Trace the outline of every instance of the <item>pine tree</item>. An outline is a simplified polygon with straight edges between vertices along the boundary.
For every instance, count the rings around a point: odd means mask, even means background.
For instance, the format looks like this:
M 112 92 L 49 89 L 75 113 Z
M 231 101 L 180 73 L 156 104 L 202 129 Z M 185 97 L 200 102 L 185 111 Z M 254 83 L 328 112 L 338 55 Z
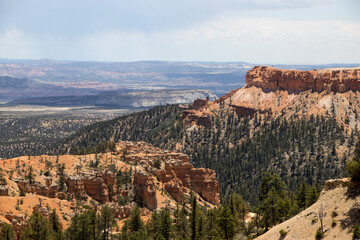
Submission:
M 317 186 L 312 186 L 309 191 L 308 198 L 307 196 L 306 203 L 307 207 L 311 206 L 312 204 L 316 202 L 319 196 L 319 190 L 315 187 Z
M 191 203 L 191 208 L 192 210 L 190 216 L 190 221 L 191 235 L 191 239 L 194 240 L 196 239 L 197 234 L 196 229 L 197 231 L 197 224 L 196 220 L 197 214 L 196 216 L 197 206 L 197 201 L 195 196 L 192 196 Z
M 309 188 L 307 184 L 306 183 L 302 183 L 302 185 L 298 188 L 296 197 L 297 201 L 297 203 L 300 209 L 303 209 L 308 206 L 307 203 Z
M 142 230 L 144 226 L 144 224 L 140 217 L 140 208 L 136 206 L 132 211 L 129 220 L 128 225 L 130 232 L 134 232 Z
M 7 184 L 4 173 L 2 168 L 0 168 L 0 186 L 5 186 Z
M 33 169 L 31 165 L 30 165 L 28 173 L 28 175 L 26 176 L 29 181 L 30 184 L 33 184 L 34 180 Z
M 66 188 L 65 181 L 65 174 L 64 169 L 65 171 L 65 167 L 64 162 L 62 165 L 58 166 L 58 170 L 59 182 L 59 191 L 65 192 Z
M 172 220 L 170 214 L 170 212 L 168 208 L 163 208 L 160 212 L 160 231 L 165 240 L 169 240 L 171 236 Z
M 15 232 L 12 226 L 12 225 L 5 223 L 3 223 L 1 227 L 0 238 L 0 239 L 5 240 L 15 240 L 16 238 Z
M 231 239 L 234 237 L 235 233 L 235 228 L 236 228 L 235 224 L 235 220 L 233 215 L 231 215 L 231 212 L 229 207 L 227 206 L 222 206 L 220 209 L 220 214 L 218 217 L 218 224 L 221 231 L 221 236 L 222 234 L 223 239 Z
M 175 236 L 179 237 L 179 239 L 184 239 L 184 240 L 188 239 L 189 227 L 188 220 L 187 216 L 188 216 L 185 203 L 182 203 L 181 210 L 178 204 L 177 207 L 175 211 L 174 212 L 174 222 L 175 232 Z
M 156 210 L 154 210 L 149 221 L 148 222 L 146 226 L 148 232 L 150 236 L 154 239 L 158 239 L 162 237 L 160 229 L 160 225 L 161 219 L 159 212 Z
M 21 239 L 28 240 L 46 240 L 51 239 L 52 232 L 51 231 L 48 220 L 44 217 L 37 211 L 35 211 L 31 216 L 29 219 L 23 232 L 22 231 Z
M 113 213 L 113 209 L 108 206 L 109 205 L 105 205 L 101 208 L 100 223 L 100 230 L 102 233 L 102 238 L 103 240 L 107 240 L 109 239 L 110 229 L 114 226 L 115 222 L 114 216 Z
M 58 215 L 57 216 L 56 211 L 55 209 L 50 213 L 49 218 L 49 223 L 52 230 L 54 234 L 54 238 L 58 240 L 63 239 L 61 226 L 60 221 Z

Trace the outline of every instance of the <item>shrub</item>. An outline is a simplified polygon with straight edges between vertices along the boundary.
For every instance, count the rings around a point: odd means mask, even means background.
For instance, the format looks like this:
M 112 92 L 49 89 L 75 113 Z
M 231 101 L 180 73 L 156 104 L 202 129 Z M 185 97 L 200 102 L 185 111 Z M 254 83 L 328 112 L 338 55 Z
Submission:
M 346 163 L 346 169 L 350 178 L 355 181 L 359 181 L 360 179 L 360 159 L 358 160 L 352 160 Z
M 332 219 L 332 224 L 331 225 L 333 229 L 336 225 L 337 223 L 338 222 L 334 219 Z
M 359 240 L 360 238 L 360 227 L 357 225 L 355 225 L 353 232 L 353 240 Z
M 311 224 L 312 224 L 316 223 L 318 220 L 317 216 L 316 218 L 315 216 L 313 219 L 312 217 Z
M 316 232 L 315 238 L 316 240 L 323 239 L 324 238 L 324 234 L 321 228 L 322 227 L 318 228 L 318 230 Z
M 287 234 L 287 231 L 286 231 L 282 229 L 278 232 L 280 233 L 280 238 L 285 238 Z
M 20 188 L 20 196 L 25 196 L 26 194 L 23 188 Z
M 162 168 L 161 167 L 161 163 L 160 159 L 156 159 L 154 162 L 154 167 L 158 169 Z
M 334 210 L 333 212 L 332 210 L 332 217 L 334 218 L 338 216 L 338 212 Z

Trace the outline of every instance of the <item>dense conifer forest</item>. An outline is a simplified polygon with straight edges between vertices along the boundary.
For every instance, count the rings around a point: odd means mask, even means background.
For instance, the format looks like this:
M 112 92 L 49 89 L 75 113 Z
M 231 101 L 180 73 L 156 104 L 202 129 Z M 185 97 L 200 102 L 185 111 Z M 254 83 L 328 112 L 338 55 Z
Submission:
M 237 116 L 230 107 L 221 105 L 221 109 L 212 116 L 210 126 L 189 129 L 185 127 L 180 119 L 182 109 L 175 105 L 167 105 L 153 108 L 149 110 L 90 125 L 84 128 L 58 145 L 55 151 L 57 154 L 69 151 L 75 154 L 82 154 L 101 151 L 105 147 L 99 147 L 99 143 L 121 140 L 136 141 L 145 141 L 162 148 L 181 151 L 189 155 L 195 167 L 207 167 L 216 171 L 222 194 L 225 198 L 234 192 L 241 194 L 245 200 L 254 205 L 259 203 L 259 189 L 261 178 L 266 171 L 277 173 L 288 186 L 290 190 L 294 191 L 304 182 L 311 185 L 321 185 L 325 179 L 344 177 L 344 169 L 345 163 L 352 151 L 357 131 L 349 131 L 338 125 L 335 119 L 330 116 L 310 116 L 310 118 L 294 117 L 289 118 L 281 117 L 274 118 L 265 114 L 259 115 L 255 114 L 253 118 Z

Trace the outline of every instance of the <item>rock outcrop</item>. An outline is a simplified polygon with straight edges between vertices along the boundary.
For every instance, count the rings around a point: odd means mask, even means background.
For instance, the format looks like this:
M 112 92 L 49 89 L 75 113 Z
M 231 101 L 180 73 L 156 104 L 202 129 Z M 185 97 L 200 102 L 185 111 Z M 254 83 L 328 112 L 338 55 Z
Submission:
M 0 196 L 9 196 L 9 189 L 4 186 L 0 186 Z
M 115 216 L 120 219 L 128 217 L 136 203 L 142 206 L 141 212 L 143 216 L 150 215 L 152 210 L 158 209 L 167 206 L 174 210 L 177 203 L 187 202 L 193 193 L 198 199 L 200 205 L 210 207 L 220 204 L 220 191 L 215 172 L 209 169 L 193 168 L 187 155 L 160 149 L 144 142 L 118 142 L 115 151 L 101 154 L 48 156 L 25 156 L 14 159 L 7 159 L 2 161 L 6 179 L 6 185 L 0 186 L 0 221 L 11 223 L 20 231 L 22 224 L 25 220 L 20 218 L 29 210 L 38 211 L 46 217 L 52 208 L 62 215 L 61 221 L 63 226 L 67 227 L 71 218 L 78 207 L 83 205 L 99 211 L 101 204 L 106 204 L 113 208 Z M 12 172 L 12 177 L 7 176 Z M 17 216 L 21 216 L 16 221 Z
M 184 121 L 185 126 L 189 126 L 193 124 L 195 124 L 201 126 L 206 126 L 204 127 L 210 126 L 211 122 L 210 117 L 206 114 L 204 114 L 195 110 L 191 109 L 187 110 L 184 110 L 181 116 L 183 123 Z
M 27 180 L 26 180 L 21 177 L 13 179 L 16 184 L 17 182 L 18 187 L 26 193 L 31 193 L 52 198 L 55 198 L 58 191 L 58 186 L 55 182 L 54 184 L 52 178 L 47 178 L 43 180 L 45 180 L 45 184 L 42 183 L 38 181 L 35 181 L 31 183 Z
M 136 187 L 136 194 L 140 199 L 143 205 L 150 209 L 151 210 L 153 210 L 157 208 L 157 204 L 156 187 L 155 182 L 153 177 L 145 171 L 139 171 L 134 174 L 134 184 Z
M 344 68 L 334 69 L 324 69 L 308 71 L 290 70 L 277 69 L 272 67 L 264 66 L 255 66 L 253 69 L 249 70 L 245 76 L 247 87 L 256 86 L 268 90 L 277 90 L 300 91 L 312 90 L 318 92 L 326 91 L 329 92 L 339 92 L 341 93 L 349 91 L 360 91 L 360 68 L 356 68 L 348 69 Z
M 194 168 L 186 154 L 168 152 L 152 146 L 144 142 L 130 143 L 132 142 L 119 142 L 120 153 L 125 148 L 128 154 L 126 157 L 127 161 L 139 164 L 142 168 L 136 168 L 134 175 L 134 184 L 136 192 L 142 202 L 146 204 L 148 208 L 152 210 L 158 208 L 158 196 L 156 193 L 156 188 L 164 188 L 176 202 L 182 202 L 184 196 L 190 196 L 191 191 L 193 191 L 210 204 L 216 205 L 220 205 L 220 190 L 219 185 L 216 179 L 216 174 L 213 170 L 201 168 Z M 142 155 L 145 151 L 146 155 Z

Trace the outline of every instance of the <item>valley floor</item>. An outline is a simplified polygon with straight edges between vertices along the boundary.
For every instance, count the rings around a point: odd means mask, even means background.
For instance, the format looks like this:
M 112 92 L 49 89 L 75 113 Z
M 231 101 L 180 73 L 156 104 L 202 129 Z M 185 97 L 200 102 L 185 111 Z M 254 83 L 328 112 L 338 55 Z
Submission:
M 79 107 L 75 108 L 63 107 L 54 107 L 31 105 L 20 105 L 14 106 L 0 105 L 0 159 L 10 158 L 26 154 L 38 155 L 44 152 L 47 147 L 61 139 L 69 136 L 81 128 L 90 124 L 100 121 L 112 119 L 121 115 L 132 113 L 135 110 L 123 109 L 106 109 L 90 107 Z

